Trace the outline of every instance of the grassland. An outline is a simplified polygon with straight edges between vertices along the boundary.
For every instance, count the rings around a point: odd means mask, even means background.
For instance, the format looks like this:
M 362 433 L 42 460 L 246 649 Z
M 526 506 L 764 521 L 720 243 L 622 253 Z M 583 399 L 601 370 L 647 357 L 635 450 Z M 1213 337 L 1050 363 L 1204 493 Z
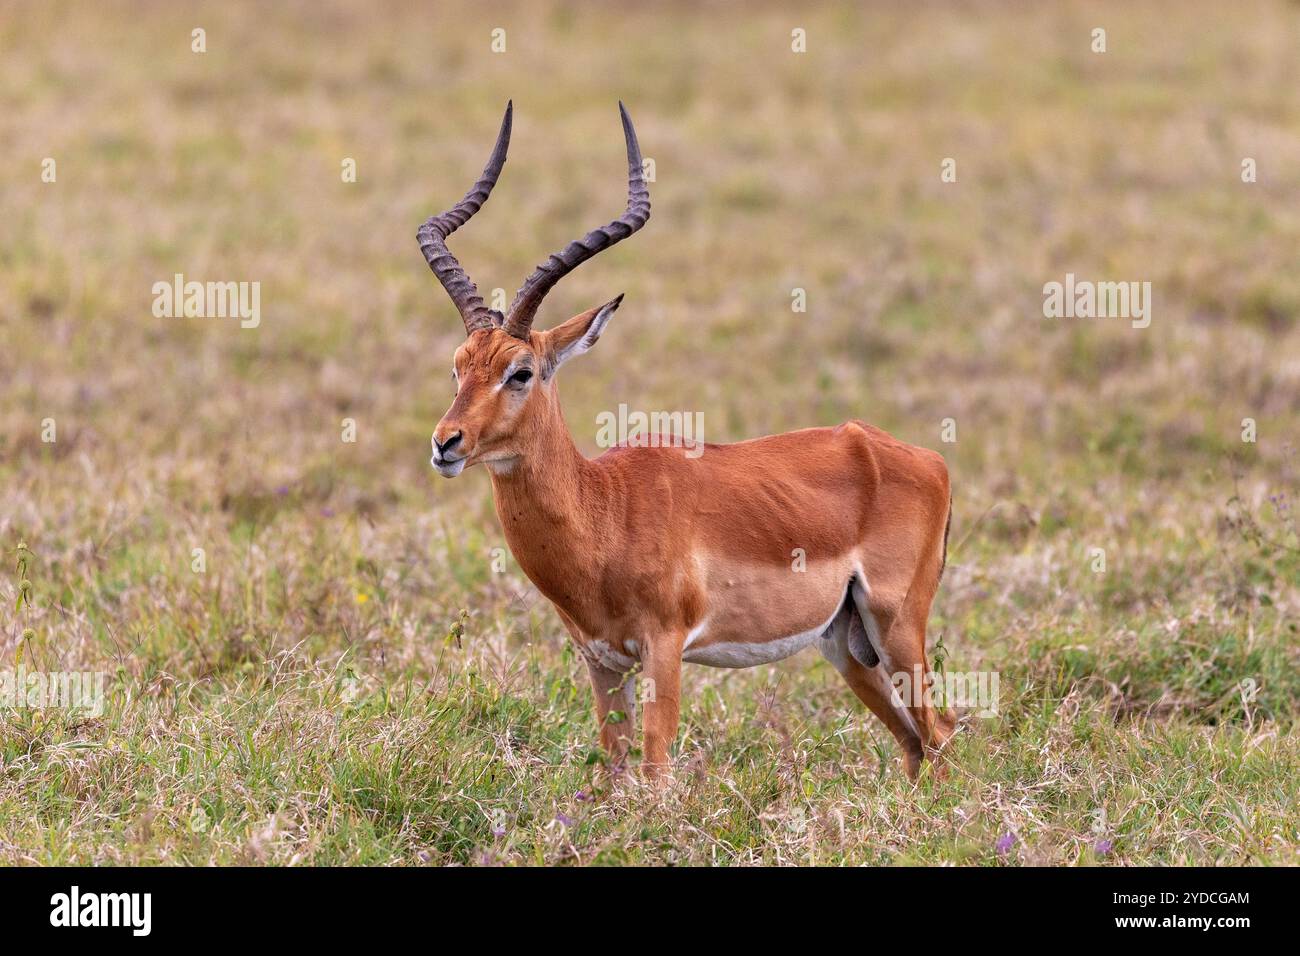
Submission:
M 1293 81 L 1300 5 L 997 4 L 900 6 L 415 4 L 351 11 L 337 2 L 280 6 L 58 3 L 5 6 L 0 21 L 0 191 L 0 666 L 108 672 L 104 714 L 0 710 L 0 863 L 685 863 L 1244 864 L 1297 862 L 1300 422 L 1300 89 Z M 599 349 L 564 370 L 565 413 L 580 446 L 593 454 L 596 414 L 616 407 L 703 410 L 710 441 L 863 418 L 946 455 L 956 491 L 951 562 L 930 625 L 952 671 L 998 671 L 1000 715 L 963 720 L 948 781 L 907 782 L 892 740 L 812 651 L 776 667 L 731 672 L 688 668 L 676 785 L 666 797 L 602 785 L 586 678 L 556 616 L 507 557 L 481 470 L 445 482 L 428 468 L 428 435 L 450 399 L 449 361 L 462 327 L 414 245 L 415 225 L 459 196 L 480 168 L 506 98 L 517 106 L 512 158 L 491 202 L 453 246 L 482 287 L 512 290 L 541 257 L 622 208 L 618 98 L 627 101 L 657 172 L 647 230 L 575 273 L 549 298 L 540 325 L 628 293 Z M 1066 274 L 1153 283 L 1153 323 L 1043 319 L 1041 286 Z M 153 317 L 150 288 L 174 275 L 262 283 L 262 323 Z M 32 606 L 18 609 L 18 543 L 29 546 Z M 1107 28 L 1108 52 L 1090 52 L 1093 27 Z M 807 30 L 808 52 L 790 52 L 793 28 Z M 506 53 L 489 52 L 494 27 L 506 28 Z M 1242 183 L 1242 158 L 1257 160 L 1258 182 Z M 193 28 L 206 29 L 207 53 L 190 52 Z M 939 180 L 946 157 L 957 159 L 957 183 Z M 806 289 L 808 312 L 791 311 L 793 288 Z

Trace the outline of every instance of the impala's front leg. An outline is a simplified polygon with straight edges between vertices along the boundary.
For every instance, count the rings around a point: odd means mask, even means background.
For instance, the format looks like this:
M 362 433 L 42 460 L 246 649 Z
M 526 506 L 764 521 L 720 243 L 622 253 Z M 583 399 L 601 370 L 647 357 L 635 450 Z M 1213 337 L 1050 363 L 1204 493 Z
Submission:
M 643 672 L 644 688 L 642 694 L 644 706 L 643 729 L 643 774 L 647 780 L 662 780 L 671 768 L 669 752 L 677 734 L 679 720 L 682 636 L 661 635 L 658 640 L 648 640 L 643 658 Z
M 601 744 L 607 755 L 611 773 L 619 773 L 624 769 L 635 722 L 635 694 L 636 676 L 633 671 L 622 672 L 609 669 L 590 659 L 587 664 L 592 685 Z

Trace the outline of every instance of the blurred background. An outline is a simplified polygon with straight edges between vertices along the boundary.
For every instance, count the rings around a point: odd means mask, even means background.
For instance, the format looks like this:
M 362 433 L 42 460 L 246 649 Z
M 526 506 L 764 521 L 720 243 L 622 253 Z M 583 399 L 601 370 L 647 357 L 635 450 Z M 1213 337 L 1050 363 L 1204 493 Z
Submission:
M 1055 715 L 1096 720 L 1094 764 L 1147 829 L 1124 845 L 1134 861 L 1278 860 L 1296 834 L 1278 778 L 1248 763 L 1265 726 L 1272 768 L 1294 758 L 1300 397 L 1300 88 L 1296 84 L 1297 3 L 1051 4 L 389 3 L 0 4 L 0 191 L 0 542 L 34 550 L 35 607 L 11 616 L 18 581 L 1 577 L 0 666 L 10 666 L 29 626 L 28 661 L 118 674 L 118 697 L 103 722 L 8 728 L 0 853 L 13 860 L 468 861 L 491 845 L 500 859 L 564 860 L 574 842 L 620 858 L 668 859 L 613 816 L 563 844 L 547 829 L 504 847 L 485 807 L 497 806 L 520 835 L 572 791 L 594 732 L 583 677 L 555 616 L 506 556 L 482 469 L 446 482 L 429 468 L 429 434 L 451 399 L 450 360 L 464 328 L 414 242 L 418 223 L 459 199 L 483 167 L 507 98 L 516 104 L 510 159 L 489 204 L 449 244 L 484 293 L 515 290 L 537 261 L 622 211 L 626 181 L 617 100 L 626 102 L 655 175 L 648 228 L 572 274 L 546 299 L 539 328 L 627 292 L 599 349 L 565 369 L 560 388 L 575 441 L 592 455 L 601 410 L 701 410 L 710 442 L 862 418 L 947 457 L 956 495 L 951 558 L 931 628 L 955 670 L 999 669 L 1014 720 L 975 725 L 963 740 L 966 796 L 985 809 L 934 833 L 901 788 L 881 816 L 855 803 L 897 755 L 819 658 L 735 674 L 691 669 L 681 759 L 704 761 L 779 818 L 809 799 L 860 816 L 863 843 L 836 843 L 823 859 L 977 860 L 1005 830 L 1038 862 L 1069 862 L 1090 851 L 1097 787 L 1068 772 L 1025 818 L 980 795 L 981 780 L 1028 787 L 1062 769 L 1033 755 L 1089 751 Z M 1043 318 L 1043 285 L 1066 276 L 1152 283 L 1152 322 Z M 152 285 L 173 278 L 261 283 L 261 321 L 154 317 Z M 1184 765 L 1194 748 L 1235 799 L 1266 808 L 1225 837 Z M 276 769 L 176 764 L 181 743 L 217 755 L 246 729 Z M 736 823 L 723 857 L 780 861 L 770 828 Z M 147 836 L 133 830 L 144 802 L 167 808 Z M 396 716 L 389 703 L 404 680 L 424 689 Z M 1139 784 L 1155 775 L 1178 791 L 1154 804 Z M 1183 741 L 1132 761 L 1156 733 Z M 1169 819 L 1212 829 L 1189 844 Z M 279 730 L 249 713 L 293 713 Z M 810 748 L 783 720 L 830 744 Z M 37 740 L 45 757 L 13 770 Z M 93 794 L 107 818 L 78 814 Z M 213 827 L 189 827 L 195 805 Z

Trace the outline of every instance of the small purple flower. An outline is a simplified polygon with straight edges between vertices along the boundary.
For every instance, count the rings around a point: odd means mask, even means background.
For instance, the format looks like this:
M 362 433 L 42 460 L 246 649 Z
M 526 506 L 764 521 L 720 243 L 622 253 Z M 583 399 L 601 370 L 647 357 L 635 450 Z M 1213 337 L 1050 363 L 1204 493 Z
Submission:
M 995 845 L 995 849 L 998 855 L 1003 856 L 1007 855 L 1015 843 L 1015 837 L 1011 832 L 1007 832 L 998 839 Z
M 573 826 L 575 821 L 573 819 L 562 812 L 556 814 L 555 820 L 563 826 L 567 828 Z
M 276 488 L 276 494 L 280 496 L 284 496 L 288 494 L 290 489 L 288 485 L 282 485 Z
M 578 802 L 588 802 L 592 800 L 591 795 L 585 791 L 578 791 L 575 795 L 574 799 Z
M 494 826 L 491 832 L 494 837 L 499 839 L 505 836 L 506 832 L 505 826 Z
M 1106 838 L 1095 841 L 1094 848 L 1095 853 L 1099 856 L 1104 856 L 1109 854 L 1113 849 L 1113 840 Z

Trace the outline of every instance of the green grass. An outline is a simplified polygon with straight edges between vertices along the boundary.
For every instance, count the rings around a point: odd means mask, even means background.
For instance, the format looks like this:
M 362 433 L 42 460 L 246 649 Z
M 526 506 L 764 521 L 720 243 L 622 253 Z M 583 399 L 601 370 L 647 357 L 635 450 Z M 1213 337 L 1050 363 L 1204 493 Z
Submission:
M 0 665 L 108 673 L 104 715 L 0 709 L 0 863 L 1296 864 L 1300 836 L 1300 544 L 1294 515 L 1300 493 L 1300 283 L 1292 256 L 1300 237 L 1300 91 L 1286 82 L 1300 6 L 1263 2 L 1246 15 L 1211 4 L 930 7 L 580 7 L 396 4 L 382 17 L 326 3 L 248 12 L 217 3 L 122 18 L 92 3 L 56 3 L 0 22 L 0 134 L 9 161 L 0 226 Z M 1002 701 L 996 718 L 965 717 L 951 750 L 951 778 L 908 783 L 892 739 L 813 652 L 777 666 L 732 672 L 687 668 L 675 783 L 665 795 L 603 777 L 585 672 L 554 613 L 505 553 L 484 473 L 443 482 L 428 469 L 428 435 L 450 399 L 449 361 L 462 329 L 413 242 L 417 223 L 460 196 L 480 167 L 507 97 L 517 108 L 511 160 L 490 204 L 451 244 L 482 289 L 513 289 L 541 257 L 618 212 L 623 188 L 616 100 L 626 100 L 657 174 L 647 230 L 570 276 L 547 301 L 543 326 L 625 291 L 628 299 L 596 351 L 564 370 L 565 414 L 580 446 L 593 454 L 597 412 L 618 406 L 699 410 L 717 442 L 860 417 L 946 455 L 956 491 L 952 551 L 930 626 L 951 671 L 997 671 Z M 1154 283 L 1154 322 L 1044 320 L 1041 288 L 1066 274 Z M 190 278 L 262 282 L 262 325 L 152 317 L 150 286 L 180 270 Z M 17 544 L 31 546 L 32 606 L 18 609 Z M 1089 30 L 1105 25 L 1111 52 L 1089 53 Z M 508 53 L 487 52 L 494 26 L 508 29 Z M 809 53 L 788 52 L 793 27 L 808 29 Z M 1241 157 L 1258 159 L 1259 182 L 1240 183 Z M 189 52 L 192 27 L 208 29 L 208 54 Z M 57 183 L 39 181 L 43 157 L 58 159 Z M 358 183 L 340 182 L 342 158 L 357 159 Z M 952 156 L 959 182 L 939 183 L 940 161 Z M 808 313 L 790 312 L 794 287 L 807 290 Z M 1258 442 L 1240 441 L 1244 417 L 1256 419 Z M 340 441 L 343 418 L 357 421 L 357 443 Z

